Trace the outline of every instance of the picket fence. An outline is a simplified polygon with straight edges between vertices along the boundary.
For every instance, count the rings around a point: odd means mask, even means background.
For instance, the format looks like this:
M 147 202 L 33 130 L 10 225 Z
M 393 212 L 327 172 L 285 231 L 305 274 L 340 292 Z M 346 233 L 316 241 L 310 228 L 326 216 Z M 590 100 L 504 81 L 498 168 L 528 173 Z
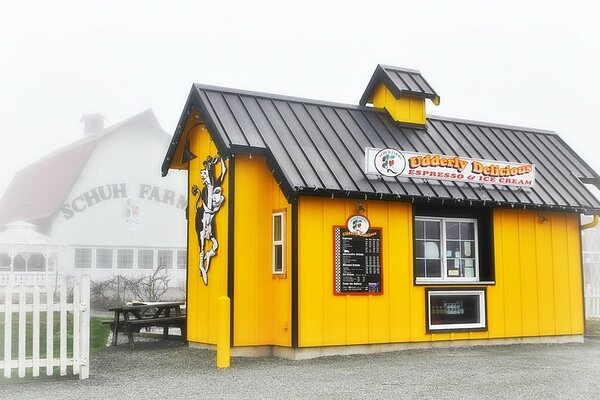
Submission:
M 596 319 L 600 318 L 600 287 L 594 287 L 590 285 L 586 285 L 585 296 L 585 301 L 586 319 Z
M 90 281 L 88 275 L 82 275 L 72 289 L 72 302 L 68 303 L 69 291 L 65 278 L 61 278 L 57 288 L 53 285 L 41 286 L 8 286 L 0 287 L 0 321 L 4 320 L 4 358 L 0 362 L 0 369 L 3 369 L 5 378 L 11 378 L 14 369 L 18 370 L 18 377 L 22 378 L 26 376 L 26 371 L 30 368 L 32 377 L 39 377 L 41 368 L 47 376 L 52 376 L 57 366 L 61 376 L 67 375 L 68 366 L 72 366 L 72 375 L 79 375 L 79 379 L 87 379 L 89 375 L 89 354 L 90 320 L 89 302 L 90 296 Z M 45 359 L 40 357 L 41 320 L 46 319 Z M 58 358 L 54 356 L 55 324 L 59 327 L 57 337 L 59 344 Z M 70 312 L 72 316 L 72 342 L 68 343 L 68 316 Z M 13 338 L 13 324 L 18 326 L 18 338 Z M 13 341 L 17 342 L 17 357 L 13 358 Z M 58 313 L 58 324 L 54 323 L 55 313 Z M 71 357 L 68 357 L 68 344 L 71 346 Z M 30 356 L 26 354 L 26 348 L 31 350 Z

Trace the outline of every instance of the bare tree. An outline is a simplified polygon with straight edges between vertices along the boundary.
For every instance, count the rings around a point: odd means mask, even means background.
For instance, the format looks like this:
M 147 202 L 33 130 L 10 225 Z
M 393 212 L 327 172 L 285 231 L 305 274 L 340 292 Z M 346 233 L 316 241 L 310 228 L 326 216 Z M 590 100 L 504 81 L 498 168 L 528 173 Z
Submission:
M 168 291 L 169 285 L 171 278 L 168 274 L 166 267 L 162 265 L 158 265 L 149 276 L 137 277 L 133 277 L 129 279 L 128 286 L 129 289 L 133 295 L 137 300 L 149 302 L 160 301 L 165 293 Z
M 128 292 L 131 292 L 132 279 L 130 277 L 122 275 L 115 275 L 107 279 L 101 280 L 92 280 L 90 287 L 90 293 L 93 307 L 97 309 L 109 308 L 120 305 L 128 298 Z

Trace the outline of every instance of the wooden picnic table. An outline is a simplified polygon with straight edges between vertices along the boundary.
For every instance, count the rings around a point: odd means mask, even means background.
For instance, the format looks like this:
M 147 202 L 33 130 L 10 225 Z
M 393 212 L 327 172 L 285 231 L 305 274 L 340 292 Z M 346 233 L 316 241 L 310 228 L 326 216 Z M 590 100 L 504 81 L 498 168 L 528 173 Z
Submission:
M 127 334 L 130 346 L 134 348 L 133 332 L 138 333 L 142 327 L 148 327 L 152 326 L 163 327 L 163 338 L 167 339 L 169 327 L 179 327 L 181 330 L 182 339 L 186 341 L 186 317 L 182 313 L 182 307 L 186 304 L 183 302 L 134 302 L 122 306 L 109 309 L 114 312 L 114 320 L 109 322 L 113 335 L 112 346 L 116 345 L 118 332 L 123 332 Z

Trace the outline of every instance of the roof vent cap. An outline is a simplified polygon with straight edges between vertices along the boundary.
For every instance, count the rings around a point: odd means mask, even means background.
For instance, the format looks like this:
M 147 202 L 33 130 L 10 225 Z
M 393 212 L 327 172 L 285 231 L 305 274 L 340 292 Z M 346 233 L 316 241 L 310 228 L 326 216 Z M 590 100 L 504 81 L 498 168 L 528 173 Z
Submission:
M 83 114 L 81 118 L 80 122 L 84 122 L 84 135 L 101 132 L 104 128 L 104 123 L 107 119 L 104 114 L 98 113 L 92 114 Z

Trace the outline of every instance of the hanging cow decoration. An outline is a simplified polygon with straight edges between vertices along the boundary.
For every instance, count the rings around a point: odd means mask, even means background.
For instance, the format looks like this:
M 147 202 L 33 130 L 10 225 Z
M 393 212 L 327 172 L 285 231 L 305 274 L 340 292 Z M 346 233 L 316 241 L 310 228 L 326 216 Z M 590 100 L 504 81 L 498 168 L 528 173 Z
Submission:
M 192 195 L 197 197 L 195 205 L 196 209 L 195 226 L 198 239 L 199 249 L 199 269 L 204 285 L 208 286 L 208 273 L 210 266 L 211 259 L 216 255 L 219 245 L 216 235 L 216 229 L 214 219 L 215 216 L 225 201 L 223 194 L 222 184 L 227 170 L 224 160 L 219 156 L 214 157 L 208 156 L 203 163 L 204 168 L 200 172 L 200 177 L 203 187 L 200 191 L 197 185 L 193 185 L 192 190 Z M 220 172 L 217 179 L 215 170 L 218 163 L 220 166 Z

